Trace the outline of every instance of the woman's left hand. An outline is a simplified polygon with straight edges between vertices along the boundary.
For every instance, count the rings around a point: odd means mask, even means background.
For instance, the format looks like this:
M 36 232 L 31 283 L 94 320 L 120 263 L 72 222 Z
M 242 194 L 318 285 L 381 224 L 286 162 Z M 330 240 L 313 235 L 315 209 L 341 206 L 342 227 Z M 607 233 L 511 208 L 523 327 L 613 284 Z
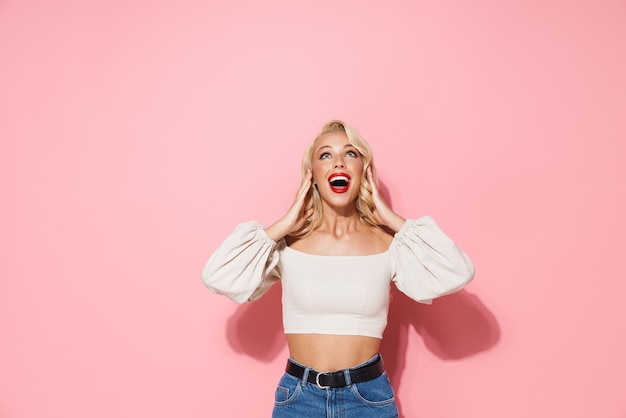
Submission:
M 405 219 L 394 212 L 387 204 L 382 197 L 379 191 L 377 181 L 374 177 L 371 167 L 368 167 L 367 172 L 367 176 L 368 180 L 371 185 L 373 202 L 375 207 L 374 214 L 376 221 L 397 233 L 405 223 Z

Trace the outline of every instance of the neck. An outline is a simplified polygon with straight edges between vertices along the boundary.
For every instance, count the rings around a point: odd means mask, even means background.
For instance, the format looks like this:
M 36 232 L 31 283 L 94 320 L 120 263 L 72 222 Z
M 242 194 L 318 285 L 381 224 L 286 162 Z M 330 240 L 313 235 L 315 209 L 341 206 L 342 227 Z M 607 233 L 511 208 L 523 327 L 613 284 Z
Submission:
M 323 204 L 322 220 L 320 228 L 336 235 L 341 235 L 342 233 L 356 230 L 361 224 L 360 217 L 354 205 L 348 208 L 333 208 Z

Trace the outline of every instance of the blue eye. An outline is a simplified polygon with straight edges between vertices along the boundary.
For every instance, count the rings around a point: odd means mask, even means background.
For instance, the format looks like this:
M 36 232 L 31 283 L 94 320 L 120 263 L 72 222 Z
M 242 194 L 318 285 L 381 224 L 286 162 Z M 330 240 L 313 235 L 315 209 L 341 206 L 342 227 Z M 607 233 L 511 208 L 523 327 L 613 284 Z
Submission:
M 346 155 L 352 157 L 358 157 L 358 155 L 356 151 L 351 150 L 347 152 Z
M 327 152 L 322 153 L 319 157 L 319 159 L 325 159 L 330 158 L 330 154 Z

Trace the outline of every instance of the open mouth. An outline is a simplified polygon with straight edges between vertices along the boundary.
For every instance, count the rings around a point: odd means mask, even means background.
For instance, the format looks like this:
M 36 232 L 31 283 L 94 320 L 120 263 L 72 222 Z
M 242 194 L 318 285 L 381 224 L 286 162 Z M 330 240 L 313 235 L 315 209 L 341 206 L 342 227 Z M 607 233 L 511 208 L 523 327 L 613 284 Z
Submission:
M 329 180 L 331 190 L 336 193 L 344 193 L 348 190 L 351 179 L 350 176 L 344 173 L 335 173 L 330 176 L 328 182 Z

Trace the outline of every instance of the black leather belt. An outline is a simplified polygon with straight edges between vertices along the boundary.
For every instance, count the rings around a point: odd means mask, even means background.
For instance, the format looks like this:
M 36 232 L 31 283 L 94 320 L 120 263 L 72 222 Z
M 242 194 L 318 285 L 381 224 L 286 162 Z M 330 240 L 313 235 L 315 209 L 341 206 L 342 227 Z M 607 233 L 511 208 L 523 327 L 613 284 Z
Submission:
M 343 387 L 347 385 L 343 370 L 332 372 L 318 372 L 314 369 L 310 369 L 308 375 L 307 382 L 317 385 L 320 389 Z M 371 363 L 355 369 L 348 369 L 350 379 L 352 383 L 359 383 L 368 381 L 374 379 L 382 374 L 384 370 L 380 355 L 378 355 L 376 359 Z M 286 372 L 294 377 L 302 379 L 304 375 L 306 368 L 295 363 L 290 360 L 287 363 Z

